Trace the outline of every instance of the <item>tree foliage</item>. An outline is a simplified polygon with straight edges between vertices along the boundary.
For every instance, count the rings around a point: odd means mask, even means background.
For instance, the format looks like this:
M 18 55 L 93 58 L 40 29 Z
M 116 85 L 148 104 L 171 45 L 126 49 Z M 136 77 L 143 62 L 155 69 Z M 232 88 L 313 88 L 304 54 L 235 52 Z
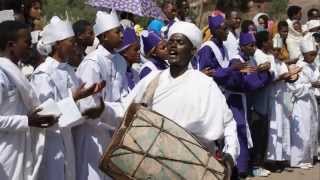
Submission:
M 46 19 L 50 19 L 52 16 L 56 15 L 60 17 L 65 18 L 68 16 L 69 19 L 74 22 L 80 19 L 84 19 L 92 21 L 94 19 L 95 15 L 95 10 L 89 6 L 84 3 L 88 0 L 43 0 L 43 9 Z

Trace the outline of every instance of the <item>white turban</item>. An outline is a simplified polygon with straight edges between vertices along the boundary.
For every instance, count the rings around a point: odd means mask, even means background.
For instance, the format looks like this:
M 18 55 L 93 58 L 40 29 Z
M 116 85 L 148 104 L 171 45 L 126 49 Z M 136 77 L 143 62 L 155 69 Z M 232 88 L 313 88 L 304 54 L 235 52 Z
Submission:
M 11 8 L 10 10 L 4 10 L 0 11 L 0 23 L 5 21 L 14 20 L 15 20 L 14 16 L 14 12 Z
M 308 30 L 310 30 L 314 28 L 320 27 L 320 20 L 311 20 L 307 22 L 307 26 Z
M 53 17 L 52 17 L 49 24 L 45 26 L 43 30 L 40 34 L 42 38 L 38 41 L 37 45 L 37 49 L 40 54 L 43 55 L 47 55 L 51 53 L 52 51 L 52 46 L 58 41 L 64 40 L 74 36 L 74 31 L 73 31 L 71 23 L 68 21 L 64 21 L 59 18 L 60 17 L 55 16 Z
M 283 41 L 281 37 L 280 38 L 280 34 L 276 34 L 272 40 L 273 40 L 273 48 L 283 48 Z
M 316 45 L 313 41 L 308 38 L 304 38 L 301 42 L 300 44 L 300 48 L 302 52 L 303 53 L 307 53 L 313 51 L 317 51 Z
M 95 24 L 93 28 L 96 36 L 97 36 L 105 32 L 120 26 L 120 23 L 118 18 L 116 14 L 112 12 L 111 14 L 105 13 L 107 12 L 98 11 L 96 15 L 96 17 Z
M 169 40 L 171 36 L 177 33 L 183 34 L 184 35 L 190 40 L 194 47 L 198 48 L 201 46 L 202 40 L 202 33 L 200 29 L 194 24 L 192 23 L 180 21 L 173 24 L 170 28 L 168 34 L 168 36 Z

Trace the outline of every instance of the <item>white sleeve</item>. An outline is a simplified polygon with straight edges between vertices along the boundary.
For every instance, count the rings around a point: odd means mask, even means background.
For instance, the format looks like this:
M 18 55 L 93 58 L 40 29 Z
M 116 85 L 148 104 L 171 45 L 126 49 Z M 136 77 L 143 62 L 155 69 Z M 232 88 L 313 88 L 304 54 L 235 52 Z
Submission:
M 25 131 L 29 128 L 28 124 L 28 120 L 27 116 L 20 115 L 16 115 L 6 116 L 0 115 L 0 130 L 3 131 Z M 4 90 L 3 84 L 0 83 L 0 106 L 5 103 L 9 103 L 4 101 L 4 94 L 5 88 Z
M 11 116 L 0 116 L 0 130 L 3 131 L 27 131 L 29 128 L 28 121 L 28 117 L 23 115 L 13 115 Z

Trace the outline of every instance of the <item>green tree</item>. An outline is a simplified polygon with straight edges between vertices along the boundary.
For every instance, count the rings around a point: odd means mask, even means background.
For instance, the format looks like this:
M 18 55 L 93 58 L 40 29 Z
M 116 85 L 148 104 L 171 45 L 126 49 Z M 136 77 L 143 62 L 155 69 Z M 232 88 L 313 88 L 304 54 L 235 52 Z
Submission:
M 69 20 L 74 22 L 80 19 L 85 19 L 90 21 L 94 20 L 95 14 L 95 9 L 85 4 L 86 0 L 44 0 L 43 12 L 44 12 L 45 17 L 48 21 L 52 16 L 56 15 L 62 18 L 66 18 L 68 16 Z
M 271 16 L 272 16 L 276 19 L 283 19 L 285 17 L 285 13 L 288 6 L 288 0 L 272 0 L 271 5 L 272 8 L 270 8 L 270 12 Z

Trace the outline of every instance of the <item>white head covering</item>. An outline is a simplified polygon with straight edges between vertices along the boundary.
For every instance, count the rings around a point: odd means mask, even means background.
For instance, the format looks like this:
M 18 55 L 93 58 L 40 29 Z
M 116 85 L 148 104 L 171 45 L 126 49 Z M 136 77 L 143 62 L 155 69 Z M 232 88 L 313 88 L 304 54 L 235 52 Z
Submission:
M 320 27 L 320 20 L 311 20 L 307 22 L 307 26 L 308 30 L 315 28 Z
M 307 38 L 305 38 L 301 41 L 300 46 L 300 48 L 302 52 L 303 53 L 307 53 L 313 51 L 317 51 L 316 48 L 316 47 L 315 43 Z
M 11 8 L 10 10 L 4 10 L 0 11 L 0 23 L 6 21 L 11 20 L 15 20 L 14 16 L 14 12 Z
M 68 21 L 64 21 L 59 18 L 60 17 L 55 16 L 51 18 L 50 23 L 46 26 L 45 26 L 41 35 L 42 35 L 42 39 L 44 43 L 48 44 L 63 40 L 74 36 L 74 31 L 73 31 L 71 23 Z
M 73 31 L 71 23 L 68 21 L 62 21 L 59 17 L 56 16 L 52 17 L 49 24 L 45 26 L 42 32 L 41 33 L 42 38 L 39 41 L 37 45 L 37 49 L 41 55 L 48 55 L 52 50 L 52 46 L 58 41 L 64 40 L 66 39 L 74 36 L 74 31 Z
M 279 34 L 276 34 L 273 39 L 273 48 L 283 48 L 283 41 Z
M 100 35 L 102 33 L 110 30 L 120 26 L 120 23 L 118 17 L 113 13 L 109 14 L 105 12 L 99 11 L 98 11 L 96 15 L 96 17 L 95 24 L 93 28 L 96 36 Z
M 269 15 L 267 13 L 261 12 L 262 13 L 257 13 L 252 20 L 254 22 L 255 26 L 257 26 L 258 28 L 259 24 L 259 17 L 260 17 L 264 15 L 268 17 L 269 19 Z
M 179 21 L 181 22 L 175 22 L 170 28 L 168 34 L 168 36 L 169 40 L 171 36 L 177 33 L 179 33 L 185 35 L 197 49 L 198 48 L 201 46 L 202 38 L 202 33 L 201 31 L 195 24 L 187 22 Z

